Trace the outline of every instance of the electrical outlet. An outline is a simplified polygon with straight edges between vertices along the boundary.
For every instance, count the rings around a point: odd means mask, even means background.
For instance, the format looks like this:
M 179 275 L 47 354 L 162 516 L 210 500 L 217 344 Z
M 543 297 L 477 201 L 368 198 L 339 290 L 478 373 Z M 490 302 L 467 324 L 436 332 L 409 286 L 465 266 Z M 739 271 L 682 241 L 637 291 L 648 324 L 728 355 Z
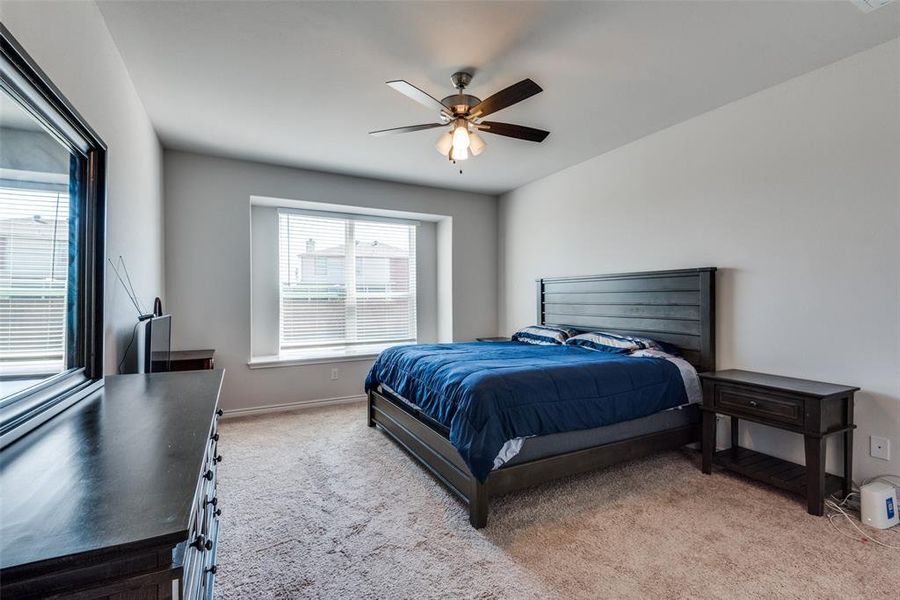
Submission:
M 885 460 L 890 460 L 890 440 L 886 438 L 878 436 L 870 436 L 870 455 L 874 458 Z
M 334 381 L 334 380 L 338 380 L 339 376 L 339 369 L 337 368 L 332 368 L 331 371 L 331 380 Z

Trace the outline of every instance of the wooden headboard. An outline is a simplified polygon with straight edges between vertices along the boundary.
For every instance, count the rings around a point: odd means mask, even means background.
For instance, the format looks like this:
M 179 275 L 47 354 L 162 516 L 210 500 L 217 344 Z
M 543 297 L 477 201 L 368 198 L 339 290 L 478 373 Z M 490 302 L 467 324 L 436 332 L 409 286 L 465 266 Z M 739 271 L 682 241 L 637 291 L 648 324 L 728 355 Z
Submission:
M 613 333 L 646 337 L 668 343 L 678 348 L 682 356 L 700 371 L 710 371 L 716 369 L 715 318 L 715 267 L 691 269 L 613 274 L 576 277 L 545 278 L 537 280 L 537 317 L 540 324 L 564 326 L 581 330 L 601 330 Z

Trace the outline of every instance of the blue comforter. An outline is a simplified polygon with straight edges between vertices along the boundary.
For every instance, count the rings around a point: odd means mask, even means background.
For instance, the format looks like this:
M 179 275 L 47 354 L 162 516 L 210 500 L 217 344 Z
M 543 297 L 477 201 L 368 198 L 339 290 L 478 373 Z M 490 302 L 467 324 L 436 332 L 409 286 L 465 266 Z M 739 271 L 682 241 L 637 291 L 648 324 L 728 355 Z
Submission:
M 505 443 L 514 438 L 550 434 L 604 426 L 642 417 L 687 403 L 683 380 L 677 367 L 665 359 L 632 357 L 569 346 L 541 346 L 515 342 L 474 342 L 466 343 L 399 346 L 385 350 L 377 359 L 366 380 L 366 391 L 383 384 L 422 410 L 425 414 L 448 428 L 450 441 L 479 480 L 483 482 L 492 470 L 495 458 Z

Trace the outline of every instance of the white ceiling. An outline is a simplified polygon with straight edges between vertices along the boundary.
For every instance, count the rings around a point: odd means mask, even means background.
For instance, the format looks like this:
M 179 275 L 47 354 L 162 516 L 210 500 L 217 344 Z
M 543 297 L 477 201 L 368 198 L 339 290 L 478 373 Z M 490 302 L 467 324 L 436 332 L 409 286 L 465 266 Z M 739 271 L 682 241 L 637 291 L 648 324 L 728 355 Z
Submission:
M 410 2 L 100 2 L 101 10 L 164 146 L 294 166 L 490 193 L 506 191 L 785 80 L 900 36 L 900 2 L 865 15 L 849 1 L 823 2 Z M 432 148 L 440 129 L 379 138 L 367 136 L 369 130 L 430 122 L 436 115 L 384 85 L 385 80 L 404 79 L 440 98 L 452 92 L 448 76 L 462 67 L 475 69 L 469 92 L 482 98 L 528 76 L 544 88 L 544 92 L 491 118 L 552 131 L 542 145 L 485 134 L 489 146 L 480 157 L 462 163 L 462 175 Z

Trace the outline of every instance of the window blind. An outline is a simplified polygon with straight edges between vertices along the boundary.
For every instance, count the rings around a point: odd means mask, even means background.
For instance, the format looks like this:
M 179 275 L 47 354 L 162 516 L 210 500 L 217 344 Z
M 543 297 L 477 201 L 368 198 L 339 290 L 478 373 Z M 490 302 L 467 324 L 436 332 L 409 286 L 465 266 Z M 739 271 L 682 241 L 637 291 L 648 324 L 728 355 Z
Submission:
M 411 341 L 416 339 L 416 268 L 415 225 L 368 220 L 359 217 L 324 216 L 284 210 L 279 210 L 280 351 L 302 348 Z
M 66 193 L 49 191 L 0 187 L 0 371 L 5 375 L 22 375 L 58 372 L 64 368 L 67 280 L 68 276 L 69 212 L 69 199 Z

